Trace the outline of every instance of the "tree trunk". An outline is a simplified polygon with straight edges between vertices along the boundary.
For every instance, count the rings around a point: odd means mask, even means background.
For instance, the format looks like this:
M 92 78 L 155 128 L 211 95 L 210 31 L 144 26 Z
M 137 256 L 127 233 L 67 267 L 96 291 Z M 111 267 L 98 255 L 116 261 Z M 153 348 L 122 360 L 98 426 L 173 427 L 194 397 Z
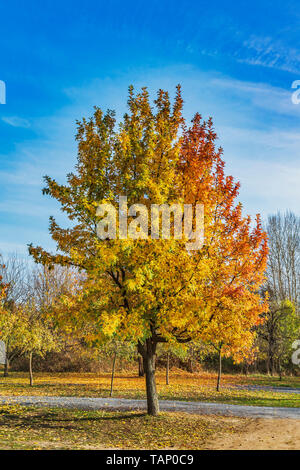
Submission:
M 271 374 L 272 378 L 274 375 L 274 371 L 275 373 L 274 368 L 274 361 L 273 354 L 270 359 L 270 366 Z
M 115 371 L 115 366 L 116 362 L 117 352 L 114 353 L 112 368 L 111 380 L 110 397 L 112 397 L 113 391 L 113 387 Z
M 167 356 L 166 371 L 166 385 L 169 385 L 169 357 L 170 355 L 168 351 Z
M 190 358 L 188 360 L 187 368 L 188 372 L 193 373 L 193 360 L 194 359 Z
M 29 374 L 30 382 L 30 386 L 33 386 L 33 379 L 32 364 L 32 351 L 29 356 Z
M 269 364 L 269 371 L 272 377 L 274 374 L 274 358 L 273 347 L 270 343 L 269 348 L 268 354 Z
M 219 391 L 220 391 L 221 374 L 222 372 L 222 360 L 221 347 L 219 350 L 219 363 L 218 374 L 217 385 L 216 390 Z
M 9 360 L 7 356 L 7 354 L 5 358 L 4 371 L 3 376 L 6 377 L 8 377 L 9 373 Z
M 142 353 L 144 366 L 146 381 L 147 403 L 147 411 L 149 415 L 156 416 L 159 414 L 159 405 L 156 386 L 155 371 L 154 363 L 155 353 L 157 343 L 150 338 L 146 340 L 145 344 L 139 344 L 139 351 L 141 355 Z
M 278 368 L 279 376 L 279 380 L 282 381 L 282 376 L 281 361 L 279 357 L 278 362 Z
M 138 373 L 139 377 L 144 377 L 144 372 L 143 361 L 142 356 L 139 355 L 138 358 L 138 363 L 139 369 Z

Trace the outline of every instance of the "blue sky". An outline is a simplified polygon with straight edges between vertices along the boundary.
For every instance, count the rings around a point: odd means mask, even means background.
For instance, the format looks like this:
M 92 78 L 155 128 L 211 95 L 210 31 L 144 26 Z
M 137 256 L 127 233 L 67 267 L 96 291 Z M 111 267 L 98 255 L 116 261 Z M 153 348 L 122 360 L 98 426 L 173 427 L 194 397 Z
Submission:
M 204 117 L 212 116 L 224 153 L 227 171 L 242 182 L 240 197 L 246 211 L 252 215 L 259 212 L 265 217 L 271 213 L 289 208 L 300 215 L 300 106 L 291 103 L 292 81 L 300 79 L 300 13 L 296 1 L 180 1 L 93 1 L 12 1 L 1 4 L 0 67 L 0 80 L 5 81 L 7 89 L 6 104 L 0 104 L 0 252 L 26 253 L 26 244 L 32 242 L 52 249 L 52 243 L 48 234 L 48 218 L 50 214 L 61 220 L 58 204 L 41 194 L 43 175 L 48 174 L 63 182 L 67 172 L 73 169 L 76 156 L 74 137 L 76 119 L 91 115 L 93 106 L 115 108 L 119 117 L 125 110 L 128 85 L 148 86 L 152 93 L 159 88 L 168 89 L 173 95 L 177 82 L 182 84 L 185 103 L 185 114 L 188 119 L 198 110 Z

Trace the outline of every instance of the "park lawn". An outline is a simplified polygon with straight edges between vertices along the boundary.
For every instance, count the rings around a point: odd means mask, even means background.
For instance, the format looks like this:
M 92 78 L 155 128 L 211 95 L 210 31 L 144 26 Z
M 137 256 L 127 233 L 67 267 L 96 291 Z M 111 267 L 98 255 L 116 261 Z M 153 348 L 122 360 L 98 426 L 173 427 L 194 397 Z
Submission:
M 300 376 L 298 377 L 290 376 L 292 377 L 282 377 L 282 381 L 281 379 L 280 381 L 278 376 L 274 376 L 260 375 L 257 374 L 249 377 L 249 384 L 256 385 L 270 386 L 277 387 L 288 388 L 286 387 L 296 388 L 300 388 Z
M 0 450 L 78 449 L 203 449 L 206 443 L 222 432 L 233 433 L 245 430 L 249 419 L 233 419 L 216 416 L 206 417 L 181 413 L 161 413 L 156 419 L 140 412 L 121 412 L 87 411 L 30 407 L 25 407 L 17 405 L 0 405 Z
M 241 385 L 254 384 L 267 385 L 280 384 L 279 380 L 268 377 L 224 374 L 222 381 L 223 387 L 219 393 L 215 391 L 216 375 L 204 372 L 192 374 L 177 370 L 170 372 L 170 384 L 166 386 L 164 371 L 158 370 L 157 375 L 157 386 L 160 399 L 213 402 L 244 405 L 291 407 L 300 407 L 300 395 L 258 390 L 248 390 L 233 388 L 234 385 Z M 80 373 L 35 373 L 35 383 L 33 387 L 28 386 L 28 374 L 17 372 L 12 372 L 8 378 L 0 377 L 0 396 L 7 396 L 11 395 L 18 396 L 25 395 L 48 396 L 108 397 L 110 388 L 110 374 Z M 141 399 L 145 398 L 145 380 L 132 373 L 118 373 L 115 378 L 113 396 L 120 398 L 134 398 Z M 293 377 L 281 383 L 290 386 L 299 386 L 300 378 Z

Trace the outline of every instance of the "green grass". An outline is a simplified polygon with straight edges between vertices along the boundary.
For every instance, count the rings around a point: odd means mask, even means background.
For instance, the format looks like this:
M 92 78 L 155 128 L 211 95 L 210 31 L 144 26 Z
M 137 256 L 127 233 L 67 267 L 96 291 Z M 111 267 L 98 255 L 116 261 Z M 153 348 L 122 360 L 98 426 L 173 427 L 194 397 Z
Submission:
M 214 435 L 222 430 L 229 433 L 244 429 L 248 421 L 247 418 L 232 422 L 231 418 L 213 417 L 205 417 L 176 413 L 163 413 L 157 418 L 150 417 L 140 412 L 120 412 L 86 411 L 44 408 L 29 408 L 16 405 L 1 405 L 0 410 L 0 450 L 15 449 L 15 450 L 28 449 L 133 449 L 203 449 L 208 441 L 212 439 Z
M 267 386 L 280 387 L 284 388 L 287 387 L 296 388 L 300 388 L 300 377 L 282 377 L 282 381 L 281 379 L 280 381 L 278 376 L 271 377 L 273 376 L 259 375 L 252 375 L 250 381 L 251 379 L 251 384 L 256 385 L 262 385 Z

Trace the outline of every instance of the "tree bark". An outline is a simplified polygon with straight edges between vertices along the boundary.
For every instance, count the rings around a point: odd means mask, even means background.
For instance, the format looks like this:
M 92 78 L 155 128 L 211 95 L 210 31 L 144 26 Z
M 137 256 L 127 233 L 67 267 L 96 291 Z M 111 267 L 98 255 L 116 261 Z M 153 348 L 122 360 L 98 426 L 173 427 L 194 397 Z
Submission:
M 167 352 L 167 356 L 166 369 L 166 385 L 169 385 L 169 356 L 170 356 L 169 352 Z
M 270 361 L 270 367 L 271 375 L 273 378 L 274 374 L 274 360 L 272 355 Z
M 268 355 L 269 365 L 269 371 L 271 375 L 272 376 L 273 376 L 275 371 L 274 370 L 274 346 L 273 341 L 271 338 L 269 345 Z
M 153 359 L 153 367 L 156 372 L 157 357 L 157 354 L 154 354 Z
M 116 362 L 117 352 L 114 353 L 112 369 L 111 379 L 110 396 L 111 397 L 112 397 L 113 391 L 114 378 L 115 372 L 115 366 Z
M 219 391 L 220 391 L 220 386 L 222 370 L 222 357 L 221 350 L 222 350 L 220 347 L 219 352 L 219 363 L 218 374 L 217 385 L 216 390 Z
M 188 360 L 187 368 L 188 372 L 193 373 L 194 369 L 193 371 L 193 360 L 194 359 L 190 358 Z
M 33 379 L 32 364 L 32 351 L 29 356 L 29 374 L 30 382 L 30 386 L 33 386 Z
M 281 361 L 279 357 L 278 362 L 278 368 L 279 376 L 279 380 L 282 381 L 282 374 Z
M 4 371 L 3 376 L 6 377 L 10 376 L 9 375 L 9 360 L 7 356 L 7 354 L 5 358 Z
M 143 361 L 142 356 L 139 355 L 138 358 L 138 363 L 139 369 L 138 373 L 139 377 L 144 377 L 145 371 L 144 373 Z
M 148 338 L 144 344 L 139 344 L 139 351 L 143 358 L 146 382 L 147 402 L 147 411 L 149 415 L 153 416 L 157 416 L 159 413 L 159 405 L 157 393 L 155 374 L 155 368 L 154 364 L 155 354 L 157 344 L 152 338 Z

